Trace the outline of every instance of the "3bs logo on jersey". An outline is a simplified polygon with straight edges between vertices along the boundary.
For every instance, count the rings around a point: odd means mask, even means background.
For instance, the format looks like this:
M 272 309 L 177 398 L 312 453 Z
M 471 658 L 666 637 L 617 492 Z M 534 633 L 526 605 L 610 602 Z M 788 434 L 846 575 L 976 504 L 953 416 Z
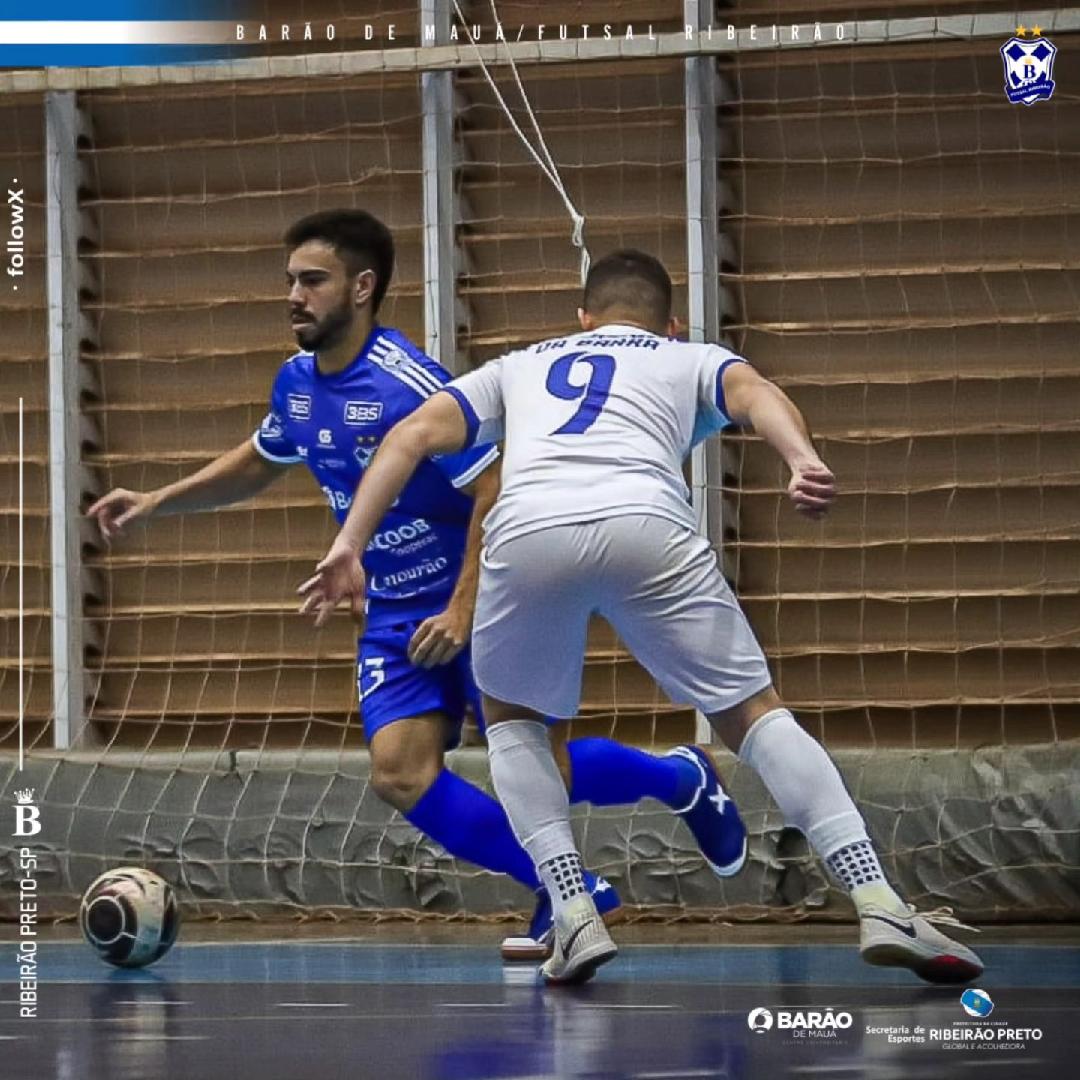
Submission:
M 377 423 L 382 417 L 383 406 L 381 402 L 349 401 L 345 403 L 344 416 L 344 422 L 351 426 L 360 426 Z

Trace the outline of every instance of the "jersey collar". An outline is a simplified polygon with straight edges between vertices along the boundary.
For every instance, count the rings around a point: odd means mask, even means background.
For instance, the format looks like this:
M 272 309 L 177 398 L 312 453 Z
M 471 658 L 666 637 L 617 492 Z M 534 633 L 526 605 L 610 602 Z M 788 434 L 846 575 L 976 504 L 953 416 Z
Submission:
M 319 369 L 317 353 L 312 353 L 314 371 L 317 378 L 327 382 L 331 382 L 342 379 L 349 375 L 353 374 L 360 365 L 367 362 L 370 351 L 386 328 L 376 322 L 372 326 L 368 336 L 354 359 L 341 371 L 330 374 L 325 374 Z
M 614 323 L 605 324 L 590 331 L 579 331 L 579 333 L 596 333 L 594 334 L 607 333 L 613 331 L 627 332 L 639 334 L 646 334 L 651 336 L 662 337 L 653 331 L 631 324 L 621 324 L 616 322 Z

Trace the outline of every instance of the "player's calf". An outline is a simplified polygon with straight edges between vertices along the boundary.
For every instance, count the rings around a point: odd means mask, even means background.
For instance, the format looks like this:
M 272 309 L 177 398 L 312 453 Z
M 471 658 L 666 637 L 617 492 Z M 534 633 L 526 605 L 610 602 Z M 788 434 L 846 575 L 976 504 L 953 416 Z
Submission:
M 904 902 L 887 880 L 863 820 L 837 768 L 822 746 L 801 728 L 770 688 L 729 711 L 709 719 L 741 758 L 758 772 L 783 813 L 786 821 L 802 831 L 838 883 L 848 892 L 860 918 L 861 954 L 869 964 L 906 967 L 930 982 L 967 982 L 982 972 L 982 963 L 972 951 L 946 937 L 931 924 L 963 926 L 945 912 L 931 912 L 921 915 Z

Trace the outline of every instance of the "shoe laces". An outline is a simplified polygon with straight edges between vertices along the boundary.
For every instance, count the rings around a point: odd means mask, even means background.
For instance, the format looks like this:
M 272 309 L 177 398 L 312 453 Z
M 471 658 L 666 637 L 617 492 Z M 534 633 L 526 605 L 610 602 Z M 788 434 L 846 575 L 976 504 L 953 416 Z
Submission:
M 960 929 L 974 933 L 980 933 L 981 931 L 962 922 L 955 917 L 951 907 L 945 906 L 925 911 L 918 910 L 914 905 L 908 904 L 907 907 L 912 917 L 918 917 L 935 926 L 944 926 L 956 929 Z

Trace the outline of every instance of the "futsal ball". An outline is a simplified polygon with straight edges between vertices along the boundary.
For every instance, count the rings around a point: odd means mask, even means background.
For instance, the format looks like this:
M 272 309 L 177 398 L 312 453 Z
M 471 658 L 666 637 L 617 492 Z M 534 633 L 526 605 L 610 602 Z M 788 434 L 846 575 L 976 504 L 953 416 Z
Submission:
M 80 904 L 79 923 L 85 938 L 104 960 L 119 967 L 136 968 L 145 966 L 159 960 L 175 942 L 179 928 L 179 914 L 174 892 L 167 882 L 156 873 L 140 867 L 121 867 L 102 874 L 87 889 Z

